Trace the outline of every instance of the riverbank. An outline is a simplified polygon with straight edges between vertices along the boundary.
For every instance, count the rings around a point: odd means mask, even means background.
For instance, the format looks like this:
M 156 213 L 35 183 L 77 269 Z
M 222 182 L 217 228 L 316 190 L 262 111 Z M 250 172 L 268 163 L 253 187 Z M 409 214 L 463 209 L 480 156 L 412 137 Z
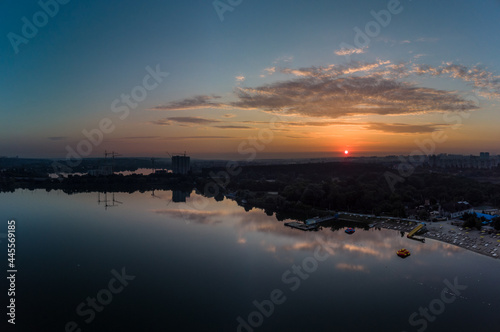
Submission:
M 484 255 L 498 259 L 500 252 L 500 231 L 489 234 L 487 232 L 474 229 L 468 229 L 457 226 L 451 224 L 451 221 L 442 221 L 440 222 L 426 222 L 427 226 L 428 232 L 416 237 L 420 237 L 429 238 L 450 244 Z M 376 227 L 401 231 L 408 233 L 417 225 L 402 221 L 385 220 L 376 223 Z

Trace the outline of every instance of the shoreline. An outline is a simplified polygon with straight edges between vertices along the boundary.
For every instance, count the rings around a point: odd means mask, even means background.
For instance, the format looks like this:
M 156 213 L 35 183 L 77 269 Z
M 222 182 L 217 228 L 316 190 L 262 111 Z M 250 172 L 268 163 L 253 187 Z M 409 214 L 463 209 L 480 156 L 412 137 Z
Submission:
M 452 220 L 434 222 L 426 221 L 428 232 L 416 237 L 428 238 L 449 244 L 480 254 L 494 258 L 500 258 L 500 230 L 490 233 L 474 229 L 469 229 L 451 224 Z M 10 192 L 19 189 L 31 190 L 44 189 L 48 191 L 55 190 L 60 190 L 66 193 L 85 192 L 128 192 L 156 190 L 173 190 L 177 189 L 189 192 L 195 191 L 195 186 L 182 177 L 173 179 L 166 178 L 164 182 L 147 182 L 137 183 L 131 182 L 83 183 L 67 183 L 53 182 L 51 186 L 34 185 L 33 183 L 19 183 L 11 188 L 2 188 L 0 182 L 0 192 Z M 377 217 L 372 215 L 346 212 L 339 212 L 342 216 L 341 220 L 348 222 L 359 223 L 366 225 L 372 224 L 376 227 L 400 231 L 408 233 L 421 221 L 415 220 L 401 220 L 396 217 Z M 257 208 L 266 210 L 265 206 L 252 202 L 246 207 Z M 315 210 L 315 214 L 328 215 L 333 211 L 321 210 Z M 308 214 L 309 210 L 305 209 L 294 213 L 302 212 Z M 271 208 L 272 213 L 283 213 Z
M 470 251 L 497 259 L 499 258 L 500 250 L 500 230 L 490 234 L 485 231 L 481 231 L 476 229 L 467 229 L 460 226 L 452 225 L 450 220 L 446 221 L 434 222 L 426 222 L 427 226 L 428 232 L 416 236 L 435 240 L 456 246 Z M 400 221 L 378 221 L 375 227 L 403 231 L 406 233 L 410 232 L 416 225 L 409 225 L 408 222 Z

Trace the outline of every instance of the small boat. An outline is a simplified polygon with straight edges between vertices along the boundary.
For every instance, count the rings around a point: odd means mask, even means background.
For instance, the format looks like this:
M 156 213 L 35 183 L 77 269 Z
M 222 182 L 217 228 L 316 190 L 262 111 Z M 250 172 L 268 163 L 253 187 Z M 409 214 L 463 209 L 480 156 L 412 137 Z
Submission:
M 397 251 L 397 255 L 400 257 L 405 258 L 409 256 L 410 256 L 410 254 L 409 250 L 408 250 L 404 248 L 401 249 Z
M 353 234 L 355 231 L 355 229 L 351 227 L 348 228 L 344 231 L 348 234 Z

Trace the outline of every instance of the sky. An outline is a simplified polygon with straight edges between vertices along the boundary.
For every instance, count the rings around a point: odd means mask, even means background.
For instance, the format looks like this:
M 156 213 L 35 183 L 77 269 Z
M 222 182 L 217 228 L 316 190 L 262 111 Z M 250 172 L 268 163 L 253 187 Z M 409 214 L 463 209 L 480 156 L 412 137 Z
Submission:
M 109 2 L 68 0 L 8 1 L 0 3 L 0 156 L 33 158 L 102 157 L 105 151 L 114 151 L 126 157 L 168 157 L 167 153 L 186 153 L 196 158 L 237 159 L 312 157 L 338 157 L 349 151 L 349 156 L 362 156 L 421 153 L 500 154 L 500 66 L 499 1 L 363 0 L 335 1 L 248 0 L 134 1 L 126 0 Z

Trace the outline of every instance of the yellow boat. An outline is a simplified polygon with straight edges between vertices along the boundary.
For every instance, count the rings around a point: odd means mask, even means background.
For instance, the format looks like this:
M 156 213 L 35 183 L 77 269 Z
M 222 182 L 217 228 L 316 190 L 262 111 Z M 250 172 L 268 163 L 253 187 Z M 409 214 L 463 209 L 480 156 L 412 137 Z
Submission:
M 410 254 L 409 250 L 408 250 L 404 248 L 401 249 L 397 251 L 397 255 L 400 257 L 405 258 L 409 256 L 410 256 Z

